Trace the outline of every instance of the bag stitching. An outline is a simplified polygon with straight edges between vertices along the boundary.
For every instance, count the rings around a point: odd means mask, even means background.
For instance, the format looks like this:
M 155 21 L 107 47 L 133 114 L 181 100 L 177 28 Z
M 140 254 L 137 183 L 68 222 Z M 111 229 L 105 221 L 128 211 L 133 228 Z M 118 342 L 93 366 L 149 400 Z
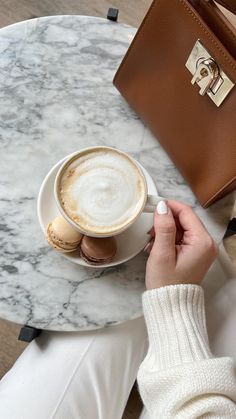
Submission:
M 235 9 L 232 5 L 228 5 L 224 0 L 220 0 L 219 3 L 228 10 L 233 11 L 233 13 L 236 13 L 236 7 Z
M 236 36 L 232 31 L 227 25 L 224 21 L 225 20 L 221 20 L 220 16 L 216 13 L 216 18 L 217 18 L 219 22 L 221 22 L 229 34 L 232 40 L 236 42 Z
M 232 67 L 232 68 L 236 69 L 236 67 L 234 63 L 232 61 L 225 53 L 212 36 L 205 28 L 202 24 L 197 18 L 192 11 L 188 6 L 183 0 L 179 0 L 183 5 L 190 15 L 192 15 L 192 16 L 199 26 L 200 26 L 207 36 L 215 46 L 222 54 Z
M 144 19 L 135 36 L 132 47 L 128 50 L 115 76 L 114 81 L 117 79 L 132 50 L 134 45 L 136 44 L 138 39 L 141 37 L 143 37 L 144 33 L 143 32 L 151 13 L 154 7 L 157 7 L 158 1 L 154 0 L 149 9 Z M 223 51 L 221 47 L 219 47 L 214 39 L 211 35 L 204 27 L 202 24 L 193 13 L 191 9 L 182 1 L 184 0 L 179 0 L 180 4 L 181 2 L 189 14 L 193 16 L 194 19 L 208 37 L 210 40 L 222 54 L 229 63 L 235 70 L 236 68 L 236 67 Z M 232 177 L 227 183 L 227 184 L 217 190 L 214 195 L 203 204 L 205 206 L 209 204 L 219 192 L 236 180 L 235 176 Z
M 143 33 L 147 23 L 152 11 L 160 2 L 160 0 L 158 1 L 154 0 L 147 13 L 138 31 L 135 36 L 135 38 L 131 47 L 127 52 L 127 53 L 122 62 L 115 76 L 114 81 L 117 80 L 117 79 L 133 48 L 136 44 L 140 37 L 143 37 L 144 33 Z M 202 31 L 206 34 L 209 39 L 222 54 L 229 63 L 231 67 L 235 70 L 236 70 L 236 66 L 235 65 L 232 61 L 225 53 L 212 36 L 205 28 L 202 24 L 197 18 L 187 4 L 182 0 L 177 0 L 182 4 L 189 14 L 193 17 L 197 24 L 201 27 Z

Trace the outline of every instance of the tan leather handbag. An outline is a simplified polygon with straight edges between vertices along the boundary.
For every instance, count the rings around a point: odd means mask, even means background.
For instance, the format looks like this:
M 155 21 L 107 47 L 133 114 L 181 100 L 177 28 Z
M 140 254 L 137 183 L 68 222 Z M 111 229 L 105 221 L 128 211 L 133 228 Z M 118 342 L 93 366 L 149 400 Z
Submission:
M 236 87 L 236 31 L 212 0 L 154 0 L 115 76 L 114 83 L 117 88 L 152 131 L 189 184 L 201 204 L 206 207 L 236 188 Z M 217 1 L 236 14 L 236 0 Z

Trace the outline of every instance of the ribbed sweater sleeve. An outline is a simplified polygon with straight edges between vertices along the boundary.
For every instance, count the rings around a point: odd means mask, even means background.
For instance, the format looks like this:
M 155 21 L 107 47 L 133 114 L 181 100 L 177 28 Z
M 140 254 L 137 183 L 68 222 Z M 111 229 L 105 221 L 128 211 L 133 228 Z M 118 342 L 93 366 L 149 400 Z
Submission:
M 164 419 L 174 418 L 178 419 L 207 418 L 236 418 L 236 377 L 233 359 L 226 357 L 217 359 L 210 351 L 206 326 L 203 288 L 196 285 L 174 285 L 144 292 L 143 298 L 143 308 L 148 332 L 149 344 L 149 350 L 138 371 L 138 381 L 140 393 L 150 417 Z

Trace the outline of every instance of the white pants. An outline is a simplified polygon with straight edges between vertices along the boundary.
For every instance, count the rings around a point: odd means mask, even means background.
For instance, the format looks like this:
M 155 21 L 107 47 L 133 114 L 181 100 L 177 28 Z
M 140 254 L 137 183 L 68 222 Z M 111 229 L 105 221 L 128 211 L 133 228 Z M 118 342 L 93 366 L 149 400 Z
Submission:
M 119 325 L 96 331 L 77 333 L 44 332 L 34 341 L 30 343 L 13 367 L 3 378 L 0 383 L 0 419 L 121 419 L 131 389 L 136 378 L 138 368 L 147 351 L 147 335 L 143 317 Z M 227 280 L 232 274 L 232 268 L 225 254 L 214 265 L 205 282 L 212 281 L 221 286 L 209 287 L 210 291 L 206 290 L 206 301 L 209 333 L 213 351 L 218 355 L 232 355 L 236 358 L 236 334 L 235 330 L 236 314 L 236 280 Z M 143 412 L 142 419 L 147 416 Z

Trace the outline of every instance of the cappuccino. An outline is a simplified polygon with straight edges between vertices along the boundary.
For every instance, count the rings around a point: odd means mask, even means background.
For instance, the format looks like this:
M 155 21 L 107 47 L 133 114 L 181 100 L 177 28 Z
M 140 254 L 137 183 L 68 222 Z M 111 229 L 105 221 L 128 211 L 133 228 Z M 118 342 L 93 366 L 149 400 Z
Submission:
M 89 235 L 90 234 L 102 235 L 116 233 L 129 225 L 142 210 L 145 203 L 146 191 L 147 188 L 145 179 L 140 169 L 127 155 L 112 148 L 95 147 L 83 151 L 69 160 L 68 164 L 64 167 L 60 176 L 58 188 L 58 196 L 62 207 L 67 216 L 77 224 L 79 228 Z

